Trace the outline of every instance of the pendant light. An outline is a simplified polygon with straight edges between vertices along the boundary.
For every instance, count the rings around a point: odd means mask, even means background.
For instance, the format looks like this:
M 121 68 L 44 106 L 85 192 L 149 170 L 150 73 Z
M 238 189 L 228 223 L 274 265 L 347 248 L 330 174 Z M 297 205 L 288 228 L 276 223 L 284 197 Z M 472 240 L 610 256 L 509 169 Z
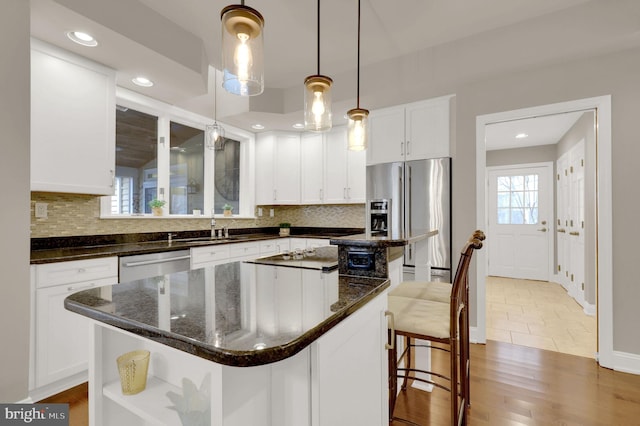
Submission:
M 206 125 L 206 145 L 208 149 L 220 150 L 224 150 L 225 137 L 225 131 L 223 127 L 217 121 L 217 70 L 214 69 L 214 115 L 214 121 L 213 125 Z
M 368 144 L 368 119 L 369 111 L 365 109 L 361 109 L 359 101 L 360 101 L 359 93 L 360 85 L 360 0 L 358 0 L 358 21 L 357 56 L 357 107 L 348 111 L 347 115 L 349 119 L 348 124 L 348 149 L 354 151 L 361 151 L 366 149 Z
M 320 0 L 317 0 L 317 74 L 306 77 L 305 81 L 304 114 L 305 130 L 319 132 L 328 130 L 332 127 L 331 104 L 331 94 L 330 89 L 333 82 L 331 78 L 320 74 Z
M 244 5 L 244 0 L 242 0 L 240 5 L 230 5 L 222 9 L 221 13 L 222 27 L 222 51 L 223 87 L 230 93 L 242 96 L 252 96 L 261 94 L 264 89 L 264 69 L 263 52 L 264 48 L 263 35 L 264 20 L 261 14 L 253 8 Z

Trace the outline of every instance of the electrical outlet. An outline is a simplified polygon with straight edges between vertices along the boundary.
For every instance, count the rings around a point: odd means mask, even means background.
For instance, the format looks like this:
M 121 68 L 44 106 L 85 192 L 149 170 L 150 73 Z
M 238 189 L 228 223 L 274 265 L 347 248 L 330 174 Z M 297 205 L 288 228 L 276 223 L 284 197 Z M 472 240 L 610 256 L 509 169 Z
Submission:
M 274 217 L 275 216 L 275 212 L 273 208 L 271 208 L 270 211 L 270 217 Z
M 46 203 L 35 203 L 35 217 L 38 218 L 47 218 L 47 208 L 48 204 Z
M 260 207 L 259 206 L 257 210 L 258 212 L 258 216 L 261 217 L 263 216 L 263 209 Z

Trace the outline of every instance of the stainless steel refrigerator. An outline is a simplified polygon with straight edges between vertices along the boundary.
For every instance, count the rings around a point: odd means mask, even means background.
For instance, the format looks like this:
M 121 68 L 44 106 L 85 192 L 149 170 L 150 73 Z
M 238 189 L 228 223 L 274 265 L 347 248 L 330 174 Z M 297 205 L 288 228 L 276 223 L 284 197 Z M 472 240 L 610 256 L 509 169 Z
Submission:
M 430 264 L 433 280 L 450 281 L 451 273 L 451 158 L 434 159 L 387 163 L 367 166 L 367 177 L 366 188 L 367 200 L 389 200 L 389 228 L 392 235 L 407 238 L 426 230 L 437 229 L 439 234 L 429 239 Z M 404 263 L 409 271 L 415 265 L 413 245 L 408 245 L 405 249 Z M 367 222 L 371 216 L 367 214 Z M 371 228 L 368 222 L 367 229 Z

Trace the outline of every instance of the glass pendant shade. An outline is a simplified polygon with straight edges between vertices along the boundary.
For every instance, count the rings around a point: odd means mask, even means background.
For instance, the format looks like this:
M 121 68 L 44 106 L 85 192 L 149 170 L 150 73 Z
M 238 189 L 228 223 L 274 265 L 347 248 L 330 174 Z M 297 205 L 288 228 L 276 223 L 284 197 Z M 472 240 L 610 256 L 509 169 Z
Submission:
M 221 13 L 222 27 L 222 49 L 223 87 L 230 93 L 242 96 L 252 96 L 261 94 L 264 89 L 264 64 L 263 53 L 264 49 L 263 36 L 264 20 L 261 14 L 252 8 L 242 5 L 231 5 L 224 8 Z
M 368 143 L 368 119 L 369 111 L 365 109 L 357 108 L 347 111 L 348 121 L 347 137 L 348 145 L 348 149 L 352 151 L 361 151 L 367 149 Z
M 224 148 L 224 139 L 225 133 L 224 129 L 221 125 L 216 122 L 213 123 L 215 124 L 206 126 L 206 145 L 208 149 L 221 150 Z
M 305 78 L 304 114 L 305 130 L 319 132 L 329 130 L 332 126 L 331 103 L 331 90 L 332 79 L 328 77 L 320 75 L 314 75 Z

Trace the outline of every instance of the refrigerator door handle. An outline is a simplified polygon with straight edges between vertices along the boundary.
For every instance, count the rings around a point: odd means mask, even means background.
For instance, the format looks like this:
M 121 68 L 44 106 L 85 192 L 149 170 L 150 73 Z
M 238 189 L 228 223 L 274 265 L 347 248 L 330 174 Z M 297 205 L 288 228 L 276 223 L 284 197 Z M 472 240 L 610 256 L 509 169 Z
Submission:
M 410 237 L 413 230 L 412 225 L 412 204 L 413 200 L 412 195 L 412 167 L 409 165 L 406 166 L 408 177 L 407 176 L 406 189 L 407 187 L 406 206 L 409 207 L 405 209 L 406 223 L 407 224 L 406 229 L 405 237 Z

